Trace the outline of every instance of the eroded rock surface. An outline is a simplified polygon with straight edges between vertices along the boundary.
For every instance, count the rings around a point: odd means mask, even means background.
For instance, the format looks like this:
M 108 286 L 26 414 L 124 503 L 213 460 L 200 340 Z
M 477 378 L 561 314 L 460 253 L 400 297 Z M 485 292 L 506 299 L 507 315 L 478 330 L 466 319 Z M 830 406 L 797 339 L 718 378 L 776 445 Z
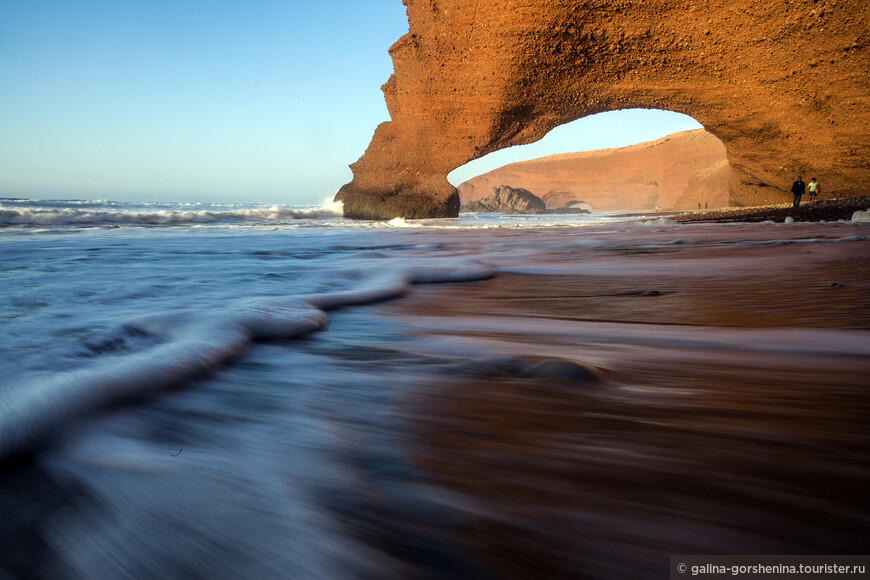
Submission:
M 569 203 L 548 208 L 547 203 L 542 199 L 526 189 L 513 187 L 506 185 L 492 187 L 489 195 L 478 200 L 471 201 L 461 206 L 460 212 L 477 213 L 528 214 L 534 215 L 545 214 L 587 214 L 591 213 L 589 206 L 582 202 L 573 201 Z
M 525 189 L 501 185 L 503 186 L 492 187 L 489 195 L 478 200 L 472 201 L 461 207 L 461 211 L 474 212 L 490 212 L 532 214 L 540 213 L 546 210 L 546 204 L 542 199 Z
M 867 7 L 865 0 L 735 0 L 692 3 L 675 0 L 479 0 L 405 0 L 410 30 L 390 48 L 395 72 L 383 87 L 392 121 L 380 125 L 364 155 L 352 167 L 354 178 L 335 197 L 345 202 L 345 215 L 360 218 L 454 216 L 461 205 L 457 191 L 446 179 L 446 174 L 470 160 L 502 148 L 536 141 L 556 126 L 596 113 L 627 108 L 668 109 L 692 116 L 725 144 L 731 168 L 729 203 L 743 205 L 788 201 L 790 184 L 798 173 L 818 177 L 826 191 L 860 195 L 870 193 L 870 102 Z
M 729 183 L 730 171 L 724 145 L 707 131 L 699 129 L 678 133 L 655 141 L 620 148 L 555 155 L 506 165 L 464 182 L 458 186 L 462 203 L 470 203 L 497 184 L 505 183 L 524 188 L 543 199 L 548 208 L 564 207 L 577 200 L 585 201 L 594 210 L 623 210 L 627 211 L 689 209 L 697 208 L 699 203 L 711 208 L 729 205 Z

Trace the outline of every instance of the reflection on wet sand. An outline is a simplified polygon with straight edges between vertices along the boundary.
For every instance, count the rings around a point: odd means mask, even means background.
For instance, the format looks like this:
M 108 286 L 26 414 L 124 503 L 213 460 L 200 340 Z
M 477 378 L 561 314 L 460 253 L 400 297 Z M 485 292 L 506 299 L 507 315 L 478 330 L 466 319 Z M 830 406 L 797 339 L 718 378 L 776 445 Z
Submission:
M 750 268 L 721 276 L 500 275 L 496 280 L 469 285 L 428 289 L 380 308 L 381 315 L 408 317 L 409 349 L 457 360 L 455 375 L 419 386 L 406 396 L 402 411 L 413 437 L 413 458 L 434 481 L 464 498 L 453 534 L 470 556 L 498 578 L 666 578 L 669 554 L 867 553 L 869 465 L 868 446 L 870 357 L 867 261 L 856 246 L 804 268 L 781 267 L 775 280 L 757 279 Z M 542 361 L 563 361 L 538 373 Z M 709 250 L 690 248 L 698 258 Z M 590 372 L 570 372 L 572 364 Z

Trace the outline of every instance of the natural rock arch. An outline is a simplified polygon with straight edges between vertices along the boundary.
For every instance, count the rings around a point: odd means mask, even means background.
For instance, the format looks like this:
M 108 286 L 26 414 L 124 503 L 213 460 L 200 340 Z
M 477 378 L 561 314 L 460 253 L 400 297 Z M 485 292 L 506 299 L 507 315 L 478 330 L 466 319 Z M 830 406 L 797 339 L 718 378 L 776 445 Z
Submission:
M 351 166 L 354 181 L 342 187 L 335 199 L 344 201 L 345 215 L 356 218 L 449 217 L 457 215 L 460 197 L 445 175 L 470 160 L 502 148 L 535 141 L 557 126 L 594 113 L 629 108 L 667 109 L 692 116 L 725 144 L 731 166 L 730 194 L 733 205 L 750 205 L 788 200 L 787 188 L 797 173 L 813 173 L 829 192 L 870 195 L 870 87 L 868 83 L 868 15 L 864 0 L 732 0 L 697 4 L 675 0 L 405 0 L 410 30 L 390 48 L 395 72 L 382 88 L 392 120 L 380 125 L 364 155 Z

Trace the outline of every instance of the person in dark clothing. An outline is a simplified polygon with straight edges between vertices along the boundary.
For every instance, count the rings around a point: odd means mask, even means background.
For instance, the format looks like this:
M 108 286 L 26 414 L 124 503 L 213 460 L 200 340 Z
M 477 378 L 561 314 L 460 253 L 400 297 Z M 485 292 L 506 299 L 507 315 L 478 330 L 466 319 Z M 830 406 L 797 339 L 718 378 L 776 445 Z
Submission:
M 794 198 L 793 203 L 793 207 L 797 208 L 800 204 L 801 198 L 806 189 L 806 185 L 802 179 L 799 175 L 797 179 L 793 184 L 791 190 L 793 194 Z

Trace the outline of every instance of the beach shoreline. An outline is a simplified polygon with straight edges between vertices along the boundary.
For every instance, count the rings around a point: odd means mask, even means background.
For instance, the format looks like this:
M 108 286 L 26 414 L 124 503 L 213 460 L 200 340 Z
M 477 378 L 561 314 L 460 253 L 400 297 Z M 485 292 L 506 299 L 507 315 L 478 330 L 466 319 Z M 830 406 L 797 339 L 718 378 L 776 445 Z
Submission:
M 734 206 L 706 209 L 698 209 L 640 212 L 617 214 L 618 217 L 661 219 L 670 219 L 678 223 L 733 223 L 737 222 L 754 223 L 768 221 L 783 223 L 788 216 L 795 221 L 803 222 L 850 221 L 855 211 L 870 211 L 870 196 L 844 197 L 817 200 L 812 206 L 808 200 L 808 196 L 804 196 L 799 207 L 794 208 L 792 203 L 786 203 L 739 207 Z
M 811 205 L 808 200 L 808 196 L 804 196 L 799 207 L 795 208 L 789 203 L 744 207 L 732 207 L 676 212 L 662 212 L 672 215 L 674 220 L 681 223 L 699 223 L 760 222 L 767 221 L 782 222 L 788 217 L 800 222 L 812 222 L 850 220 L 855 211 L 865 211 L 870 209 L 870 196 L 846 197 L 830 199 L 820 199 Z
M 192 568 L 211 578 L 665 578 L 669 554 L 820 554 L 865 553 L 868 430 L 870 412 L 865 379 L 870 372 L 870 223 L 679 224 L 666 219 L 607 221 L 584 226 L 544 225 L 525 217 L 524 227 L 367 226 L 319 219 L 314 227 L 189 227 L 84 228 L 12 233 L 6 255 L 10 285 L 4 374 L 24 385 L 106 371 L 120 388 L 130 361 L 148 360 L 166 369 L 165 352 L 196 353 L 180 346 L 228 342 L 232 357 L 185 356 L 196 376 L 169 389 L 161 377 L 146 384 L 151 394 L 110 405 L 65 388 L 22 415 L 46 437 L 5 467 L 0 534 L 20 547 L 0 557 L 0 577 L 124 577 L 131 570 L 162 579 Z M 295 339 L 286 333 L 315 303 L 328 310 L 328 326 Z M 258 340 L 237 342 L 242 322 Z

